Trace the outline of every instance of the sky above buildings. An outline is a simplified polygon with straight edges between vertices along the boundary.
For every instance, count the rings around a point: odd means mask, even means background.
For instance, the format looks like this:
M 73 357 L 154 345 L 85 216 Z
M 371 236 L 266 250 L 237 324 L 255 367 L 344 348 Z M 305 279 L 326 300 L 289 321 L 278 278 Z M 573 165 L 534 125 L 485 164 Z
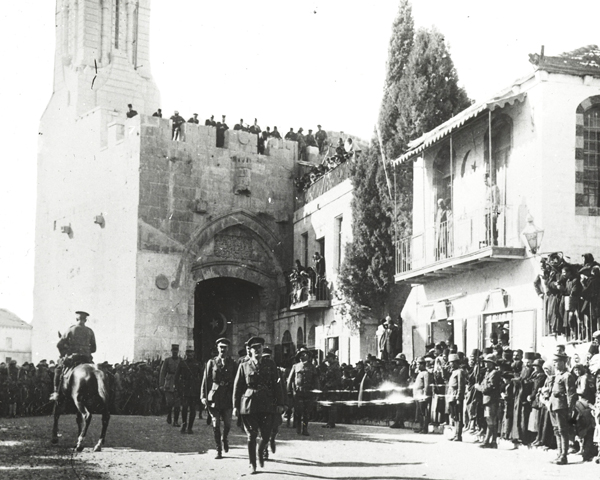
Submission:
M 201 118 L 225 114 L 231 127 L 241 118 L 251 124 L 256 116 L 261 127 L 277 125 L 280 131 L 314 128 L 318 124 L 369 140 L 377 117 L 386 67 L 387 51 L 392 23 L 398 8 L 398 0 L 354 1 L 349 0 L 309 1 L 256 0 L 252 2 L 233 0 L 222 2 L 199 0 L 152 0 L 151 68 L 162 96 L 162 111 L 170 116 L 175 108 L 186 118 L 197 112 Z M 4 150 L 0 188 L 0 307 L 13 311 L 26 321 L 31 321 L 33 302 L 33 274 L 38 122 L 51 96 L 54 54 L 54 0 L 3 2 L 0 12 L 0 39 L 3 45 L 0 104 L 5 113 L 0 118 Z M 575 0 L 560 4 L 539 0 L 492 2 L 477 0 L 412 0 L 416 28 L 436 26 L 446 37 L 461 83 L 471 98 L 482 101 L 532 71 L 527 54 L 539 52 L 543 44 L 547 56 L 600 42 L 596 20 L 600 13 L 598 0 Z

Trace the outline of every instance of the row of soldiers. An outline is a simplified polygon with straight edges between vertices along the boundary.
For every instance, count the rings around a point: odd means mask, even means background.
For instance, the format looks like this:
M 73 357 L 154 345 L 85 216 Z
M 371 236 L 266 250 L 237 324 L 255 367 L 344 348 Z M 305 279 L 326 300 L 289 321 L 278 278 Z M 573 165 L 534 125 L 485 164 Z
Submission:
M 484 354 L 475 349 L 466 360 L 463 354 L 453 353 L 416 358 L 418 373 L 413 384 L 413 393 L 420 425 L 416 432 L 427 433 L 430 420 L 445 423 L 450 419 L 454 425 L 453 441 L 462 441 L 463 428 L 467 427 L 484 449 L 498 449 L 498 438 L 512 442 L 514 449 L 521 445 L 546 447 L 557 451 L 556 464 L 565 465 L 573 438 L 577 438 L 577 450 L 585 461 L 591 461 L 597 451 L 594 445 L 594 431 L 598 435 L 597 427 L 600 410 L 600 354 L 590 355 L 586 363 L 574 363 L 565 353 L 564 346 L 559 346 L 550 360 L 544 361 L 538 353 L 506 350 L 499 355 L 490 348 Z M 600 330 L 593 334 L 596 348 L 600 339 Z

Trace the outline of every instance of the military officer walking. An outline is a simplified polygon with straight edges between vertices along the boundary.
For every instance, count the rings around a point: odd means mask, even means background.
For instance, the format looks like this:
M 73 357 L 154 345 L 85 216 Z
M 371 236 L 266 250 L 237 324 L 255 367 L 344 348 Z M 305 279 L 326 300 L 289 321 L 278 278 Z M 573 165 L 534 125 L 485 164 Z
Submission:
M 577 398 L 575 377 L 567 370 L 566 363 L 569 357 L 565 354 L 561 353 L 556 353 L 553 357 L 553 364 L 556 372 L 551 382 L 551 390 L 549 402 L 551 420 L 557 444 L 558 455 L 554 463 L 561 465 L 568 464 L 567 457 L 569 446 L 569 421 L 572 416 Z
M 309 434 L 307 429 L 311 411 L 314 405 L 314 395 L 313 390 L 318 389 L 319 385 L 319 378 L 316 368 L 312 363 L 310 359 L 310 351 L 303 346 L 296 354 L 296 359 L 299 360 L 291 369 L 287 382 L 287 390 L 289 395 L 294 397 L 294 421 L 297 433 L 308 436 Z
M 172 423 L 174 427 L 181 427 L 178 422 L 181 404 L 179 397 L 176 393 L 175 380 L 175 375 L 182 359 L 179 356 L 179 344 L 172 344 L 171 349 L 172 355 L 164 360 L 160 370 L 159 381 L 159 389 L 164 392 L 166 405 L 168 410 L 167 421 L 168 424 Z M 173 419 L 172 416 L 172 409 L 173 411 Z
M 217 459 L 221 459 L 223 450 L 227 453 L 229 449 L 228 436 L 231 426 L 233 403 L 232 399 L 233 393 L 233 384 L 238 366 L 228 354 L 230 342 L 227 338 L 221 338 L 216 341 L 218 355 L 207 362 L 201 389 L 201 401 L 206 406 L 212 420 L 213 432 L 217 450 Z M 223 424 L 223 429 L 221 433 L 221 420 Z
M 251 358 L 240 365 L 235 378 L 233 395 L 234 407 L 234 414 L 240 414 L 248 439 L 248 449 L 251 473 L 256 473 L 256 460 L 257 438 L 260 430 L 261 440 L 258 449 L 258 459 L 261 467 L 264 467 L 264 453 L 268 445 L 273 424 L 274 412 L 282 413 L 284 409 L 277 368 L 274 362 L 268 358 L 262 358 L 262 351 L 265 340 L 260 337 L 253 337 L 246 343 L 249 345 Z
M 180 396 L 180 400 L 182 405 L 182 420 L 181 433 L 185 433 L 192 434 L 196 411 L 196 404 L 200 396 L 200 390 L 202 379 L 202 369 L 195 357 L 195 353 L 192 347 L 186 348 L 186 355 L 184 360 L 180 362 L 176 372 L 174 381 L 177 392 Z

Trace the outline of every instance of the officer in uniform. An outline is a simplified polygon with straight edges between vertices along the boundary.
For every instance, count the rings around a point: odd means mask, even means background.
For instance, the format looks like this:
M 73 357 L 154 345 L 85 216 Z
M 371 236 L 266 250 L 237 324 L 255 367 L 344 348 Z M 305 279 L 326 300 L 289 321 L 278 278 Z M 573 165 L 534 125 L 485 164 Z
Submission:
M 196 413 L 196 403 L 200 395 L 200 388 L 202 380 L 202 369 L 195 357 L 195 353 L 192 347 L 186 348 L 186 355 L 184 360 L 180 362 L 175 375 L 175 383 L 177 392 L 179 393 L 182 406 L 182 420 L 181 433 L 193 434 L 192 429 Z M 189 418 L 188 415 L 188 408 L 189 410 Z
M 276 438 L 279 432 L 279 428 L 283 422 L 281 414 L 275 412 L 273 416 L 274 417 L 273 426 L 269 442 L 272 453 L 276 453 Z M 285 386 L 286 384 L 285 368 L 277 367 L 279 378 L 279 385 L 286 410 L 288 406 L 287 394 Z M 263 358 L 272 358 L 272 350 L 266 346 L 263 350 Z M 264 452 L 266 461 L 269 457 L 267 447 Z
M 198 115 L 197 113 L 193 113 L 193 118 L 192 116 L 189 120 L 188 118 L 188 123 L 200 124 L 199 123 Z
M 64 360 L 71 356 L 77 364 L 84 363 L 93 363 L 92 354 L 96 352 L 96 346 L 95 335 L 93 330 L 85 325 L 89 313 L 82 311 L 76 311 L 77 324 L 70 327 L 60 340 L 66 339 L 67 350 L 63 358 L 59 359 L 55 370 L 54 383 L 54 391 L 50 398 L 50 401 L 57 401 L 60 384 L 64 368 Z
M 567 458 L 569 446 L 569 421 L 572 417 L 577 399 L 576 386 L 575 378 L 568 370 L 566 366 L 569 356 L 563 353 L 555 353 L 552 360 L 554 368 L 556 373 L 551 380 L 551 386 L 549 403 L 551 420 L 557 444 L 558 456 L 553 462 L 558 465 L 564 465 L 568 463 Z
M 315 138 L 317 142 L 319 149 L 319 153 L 323 153 L 324 152 L 325 142 L 327 139 L 327 133 L 323 130 L 321 129 L 321 125 L 317 125 L 318 130 L 315 135 Z
M 422 357 L 418 357 L 416 361 L 419 370 L 413 386 L 413 398 L 415 399 L 420 427 L 414 431 L 417 433 L 428 434 L 429 416 L 429 407 L 431 402 L 433 379 L 432 373 L 426 368 L 426 360 Z
M 178 427 L 182 426 L 178 423 L 181 404 L 179 397 L 176 393 L 175 380 L 175 375 L 181 361 L 179 354 L 179 344 L 172 344 L 171 349 L 172 355 L 164 360 L 161 367 L 159 379 L 159 389 L 164 392 L 166 405 L 168 410 L 167 423 L 171 425 L 172 419 L 171 411 L 173 410 L 174 416 L 172 425 Z
M 482 392 L 482 401 L 484 408 L 484 415 L 487 425 L 487 432 L 483 443 L 479 448 L 488 448 L 497 449 L 498 422 L 500 399 L 501 395 L 502 383 L 501 371 L 497 369 L 496 357 L 492 354 L 487 354 L 484 358 L 486 369 L 486 373 L 481 383 L 475 385 L 475 389 Z
M 233 399 L 234 403 L 234 415 L 240 414 L 248 439 L 248 449 L 251 473 L 256 473 L 256 458 L 257 438 L 260 430 L 261 440 L 258 448 L 259 466 L 264 467 L 264 454 L 270 438 L 275 412 L 282 414 L 284 407 L 277 367 L 271 359 L 261 357 L 265 340 L 260 337 L 252 337 L 247 343 L 250 348 L 251 359 L 246 362 L 240 364 L 234 383 Z
M 455 434 L 451 441 L 462 441 L 464 401 L 466 388 L 466 372 L 460 366 L 460 360 L 458 354 L 450 354 L 448 359 L 452 369 L 449 381 L 447 387 L 446 396 L 450 410 L 450 414 L 455 426 Z
M 237 370 L 237 366 L 233 359 L 227 354 L 231 343 L 227 338 L 219 338 L 216 342 L 218 355 L 208 361 L 205 369 L 201 391 L 201 401 L 206 406 L 212 420 L 213 431 L 217 449 L 216 459 L 221 459 L 223 450 L 227 453 L 229 449 L 228 436 L 231 426 L 233 404 L 232 400 L 233 392 L 233 384 Z M 223 429 L 221 433 L 221 421 L 223 421 Z
M 309 435 L 307 428 L 311 411 L 314 405 L 314 395 L 312 391 L 318 389 L 319 385 L 319 378 L 318 373 L 310 358 L 310 351 L 305 347 L 301 347 L 295 356 L 298 363 L 294 364 L 290 372 L 287 382 L 287 390 L 289 395 L 293 396 L 294 404 L 294 421 L 297 433 L 307 436 Z

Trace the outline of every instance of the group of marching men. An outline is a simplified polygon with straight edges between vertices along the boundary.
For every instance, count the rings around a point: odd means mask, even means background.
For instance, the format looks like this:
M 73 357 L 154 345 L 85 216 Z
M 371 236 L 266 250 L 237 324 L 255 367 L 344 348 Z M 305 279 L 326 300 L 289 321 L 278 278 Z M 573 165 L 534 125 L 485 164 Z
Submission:
M 506 350 L 495 351 L 489 348 L 486 354 L 474 349 L 467 362 L 457 353 L 450 354 L 442 367 L 432 358 L 417 357 L 418 372 L 412 387 L 419 423 L 418 433 L 427 433 L 429 420 L 434 417 L 439 406 L 433 403 L 441 397 L 454 426 L 452 441 L 461 441 L 465 425 L 484 449 L 498 449 L 498 438 L 510 441 L 516 449 L 520 444 L 557 450 L 557 458 L 552 462 L 561 465 L 567 464 L 567 453 L 580 453 L 584 461 L 591 461 L 598 452 L 594 442 L 600 441 L 600 355 L 598 351 L 600 331 L 595 331 L 586 363 L 581 363 L 578 358 L 566 355 L 564 346 L 558 346 L 551 359 L 544 361 L 538 353 Z M 444 384 L 445 393 L 437 396 L 433 392 L 440 382 Z M 600 455 L 595 462 L 600 463 Z
M 179 345 L 172 345 L 172 355 L 163 362 L 160 374 L 159 385 L 165 396 L 168 410 L 167 422 L 181 428 L 181 433 L 191 433 L 195 416 L 195 402 L 198 396 L 209 414 L 212 424 L 217 453 L 216 458 L 220 460 L 229 449 L 228 435 L 230 431 L 233 415 L 237 416 L 246 431 L 248 442 L 248 451 L 251 473 L 256 473 L 257 463 L 262 467 L 269 454 L 268 446 L 274 454 L 277 447 L 275 441 L 289 394 L 294 398 L 294 417 L 298 434 L 308 435 L 307 427 L 310 414 L 314 405 L 314 391 L 319 385 L 318 372 L 311 359 L 310 352 L 302 347 L 295 356 L 298 361 L 291 369 L 286 380 L 286 369 L 277 367 L 271 357 L 272 351 L 264 346 L 265 340 L 260 337 L 252 337 L 246 343 L 246 355 L 235 361 L 229 356 L 230 341 L 226 338 L 216 340 L 217 355 L 208 361 L 202 375 L 202 366 L 196 361 L 193 349 L 187 348 L 185 360 L 179 357 Z M 182 424 L 177 423 L 181 408 Z

